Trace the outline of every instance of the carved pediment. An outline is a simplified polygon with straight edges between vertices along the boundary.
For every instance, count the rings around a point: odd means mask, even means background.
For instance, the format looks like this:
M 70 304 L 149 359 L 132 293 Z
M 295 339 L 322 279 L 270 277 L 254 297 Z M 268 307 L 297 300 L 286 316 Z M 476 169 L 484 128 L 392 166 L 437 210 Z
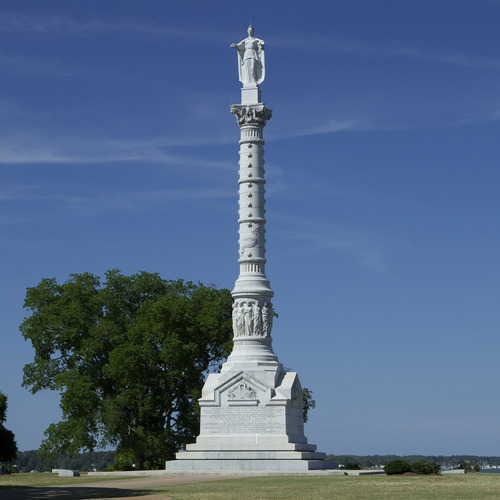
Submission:
M 233 374 L 210 374 L 214 377 L 209 376 L 203 390 L 203 396 L 199 401 L 201 406 L 220 406 L 226 404 L 230 406 L 267 404 L 270 399 L 274 396 L 274 389 L 264 382 L 244 372 L 238 372 Z
M 228 400 L 236 401 L 237 400 L 252 400 L 257 399 L 257 395 L 256 391 L 252 387 L 242 380 L 234 386 L 228 391 L 227 396 Z

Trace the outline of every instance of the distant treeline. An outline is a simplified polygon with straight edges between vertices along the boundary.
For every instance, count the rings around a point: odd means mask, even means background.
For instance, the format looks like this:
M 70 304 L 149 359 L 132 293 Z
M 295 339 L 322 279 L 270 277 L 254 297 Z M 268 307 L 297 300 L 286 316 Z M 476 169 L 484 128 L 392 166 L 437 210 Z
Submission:
M 353 464 L 357 464 L 362 468 L 369 468 L 382 465 L 386 465 L 390 460 L 402 458 L 410 462 L 434 462 L 448 466 L 456 466 L 463 463 L 478 464 L 482 466 L 487 465 L 500 465 L 500 457 L 492 456 L 459 455 L 445 456 L 441 455 L 437 456 L 409 455 L 405 456 L 395 455 L 371 455 L 367 456 L 347 455 L 328 455 L 327 458 L 338 465 Z
M 78 454 L 71 457 L 67 455 L 63 455 L 56 459 L 44 459 L 39 456 L 36 450 L 19 452 L 18 457 L 13 463 L 17 468 L 17 472 L 29 472 L 33 471 L 44 472 L 49 472 L 55 468 L 78 470 L 82 472 L 97 470 L 97 471 L 112 470 L 115 458 L 115 452 L 111 451 L 93 452 Z
M 12 463 L 17 467 L 18 472 L 29 472 L 33 471 L 48 472 L 56 468 L 76 470 L 83 472 L 96 470 L 98 471 L 113 470 L 115 459 L 115 451 L 109 451 L 82 453 L 72 456 L 64 455 L 56 459 L 47 459 L 41 458 L 36 450 L 19 452 L 17 460 Z M 465 463 L 484 465 L 500 465 L 500 457 L 492 456 L 459 455 L 445 456 L 441 455 L 437 456 L 409 455 L 405 456 L 395 455 L 371 455 L 367 456 L 349 455 L 328 455 L 328 459 L 333 461 L 337 465 L 356 464 L 363 468 L 368 468 L 386 465 L 390 460 L 402 458 L 410 462 L 436 462 L 442 465 L 455 466 Z

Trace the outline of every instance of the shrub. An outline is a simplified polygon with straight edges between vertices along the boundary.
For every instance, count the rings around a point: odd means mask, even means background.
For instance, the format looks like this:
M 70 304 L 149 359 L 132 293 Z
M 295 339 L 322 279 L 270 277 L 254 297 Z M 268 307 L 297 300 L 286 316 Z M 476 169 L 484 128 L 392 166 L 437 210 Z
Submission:
M 440 464 L 433 462 L 425 462 L 427 463 L 420 462 L 416 462 L 411 465 L 411 472 L 418 474 L 437 474 L 440 469 Z
M 406 460 L 402 459 L 394 459 L 387 463 L 384 469 L 385 473 L 389 475 L 398 474 L 403 474 L 407 472 L 412 472 L 416 474 L 437 474 L 440 469 L 440 464 L 433 462 L 422 462 L 418 461 L 411 464 Z
M 114 470 L 130 471 L 134 469 L 133 465 L 134 463 L 134 456 L 133 452 L 129 450 L 125 451 L 117 450 L 115 455 Z
M 348 462 L 347 462 L 344 467 L 344 469 L 351 470 L 360 470 L 361 468 L 359 464 L 358 463 Z
M 384 470 L 387 475 L 402 474 L 406 472 L 411 472 L 411 467 L 410 463 L 406 460 L 402 459 L 394 459 L 385 464 Z

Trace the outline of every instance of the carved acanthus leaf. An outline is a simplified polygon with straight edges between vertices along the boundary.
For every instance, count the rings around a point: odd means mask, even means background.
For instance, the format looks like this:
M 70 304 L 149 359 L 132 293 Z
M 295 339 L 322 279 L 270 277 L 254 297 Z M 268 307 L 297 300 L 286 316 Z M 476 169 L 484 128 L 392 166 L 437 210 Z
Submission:
M 240 126 L 248 125 L 265 126 L 267 120 L 272 117 L 272 111 L 264 106 L 266 105 L 231 105 L 231 113 L 235 114 L 239 125 Z

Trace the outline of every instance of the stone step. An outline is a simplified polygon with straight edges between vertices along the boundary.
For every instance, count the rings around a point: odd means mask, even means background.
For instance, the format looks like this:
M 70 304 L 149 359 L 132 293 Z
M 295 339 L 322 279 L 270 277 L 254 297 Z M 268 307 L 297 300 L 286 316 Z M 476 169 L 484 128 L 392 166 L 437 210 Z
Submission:
M 246 442 L 242 439 L 232 442 L 228 442 L 227 440 L 215 438 L 201 439 L 199 436 L 196 443 L 188 444 L 185 450 L 189 452 L 230 451 L 277 451 L 275 452 L 287 451 L 316 452 L 316 445 L 304 443 L 293 443 L 287 442 L 281 439 L 277 439 L 274 441 L 254 443 Z
M 314 452 L 290 451 L 190 451 L 188 452 L 181 452 L 176 454 L 177 460 L 250 460 L 325 460 L 326 453 Z
M 292 472 L 297 471 L 320 470 L 334 469 L 333 462 L 322 460 L 290 460 L 278 459 L 263 460 L 259 459 L 253 460 L 246 459 L 212 460 L 208 459 L 198 460 L 178 460 L 166 462 L 166 472 L 195 470 L 202 471 L 222 471 L 226 472 L 231 471 L 288 471 Z

